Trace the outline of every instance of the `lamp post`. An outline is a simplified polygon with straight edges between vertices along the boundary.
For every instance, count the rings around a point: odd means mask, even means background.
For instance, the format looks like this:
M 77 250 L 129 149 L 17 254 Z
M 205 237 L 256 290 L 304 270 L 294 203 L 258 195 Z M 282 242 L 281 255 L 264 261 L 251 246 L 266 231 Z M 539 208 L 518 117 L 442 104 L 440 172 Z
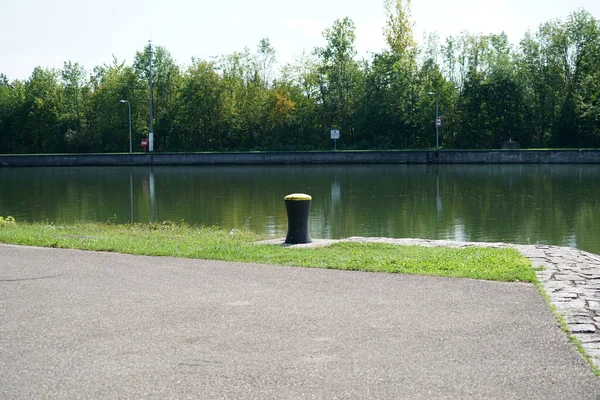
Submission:
M 153 153 L 154 147 L 154 143 L 153 120 L 153 100 L 152 77 L 152 44 L 149 39 L 149 130 L 150 128 L 149 135 L 149 151 Z
M 438 124 L 439 118 L 438 97 L 436 92 L 427 92 L 428 95 L 432 95 L 435 96 L 436 110 L 436 118 L 435 122 L 436 130 L 436 151 L 439 150 L 439 122 Z
M 132 131 L 131 112 L 131 108 L 130 104 L 128 100 L 120 100 L 120 103 L 127 103 L 129 112 L 129 153 L 132 154 Z

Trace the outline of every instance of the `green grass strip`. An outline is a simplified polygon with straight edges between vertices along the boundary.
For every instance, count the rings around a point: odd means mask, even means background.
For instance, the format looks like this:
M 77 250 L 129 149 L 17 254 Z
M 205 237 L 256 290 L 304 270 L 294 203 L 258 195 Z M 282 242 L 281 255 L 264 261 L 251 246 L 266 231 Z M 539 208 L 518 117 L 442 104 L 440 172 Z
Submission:
M 518 281 L 536 283 L 536 276 L 529 260 L 513 249 L 501 249 L 472 247 L 459 249 L 439 247 L 405 246 L 375 243 L 337 243 L 327 247 L 307 248 L 294 248 L 255 243 L 267 237 L 248 231 L 240 231 L 232 235 L 222 229 L 214 227 L 198 227 L 168 222 L 149 224 L 133 224 L 123 225 L 108 223 L 89 223 L 66 225 L 15 223 L 11 221 L 0 221 L 0 242 L 23 245 L 103 251 L 152 256 L 165 256 L 308 267 L 425 275 L 513 282 Z

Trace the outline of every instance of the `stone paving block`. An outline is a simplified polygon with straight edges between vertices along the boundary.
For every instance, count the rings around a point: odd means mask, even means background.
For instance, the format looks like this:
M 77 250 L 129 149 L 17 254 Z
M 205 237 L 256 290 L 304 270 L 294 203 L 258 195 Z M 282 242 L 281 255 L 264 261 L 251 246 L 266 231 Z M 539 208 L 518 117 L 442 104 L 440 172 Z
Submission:
M 587 294 L 586 295 L 582 295 L 580 298 L 584 300 L 588 303 L 588 309 L 593 310 L 599 311 L 600 313 L 600 298 L 597 298 L 599 297 Z
M 561 262 L 557 262 L 556 266 L 557 270 L 558 270 L 565 274 L 569 273 L 573 273 L 575 270 L 575 272 L 579 270 L 576 266 L 567 265 L 567 264 Z
M 531 260 L 533 262 L 537 261 L 538 260 L 543 261 L 547 261 L 547 259 L 544 253 L 540 251 L 534 250 L 528 250 L 521 248 L 516 249 L 524 256 Z
M 596 269 L 592 270 L 581 269 L 581 275 L 585 276 L 587 280 L 600 280 L 600 274 Z
M 586 296 L 585 295 L 584 300 L 586 300 L 588 304 L 588 309 L 593 310 L 600 312 L 600 299 L 594 296 Z M 590 300 L 593 299 L 595 300 Z
M 584 309 L 580 309 L 582 310 L 571 310 L 569 314 L 570 316 L 577 317 L 590 317 L 590 313 L 586 310 Z M 564 313 L 561 314 L 564 318 L 566 313 L 565 313 Z
M 591 350 L 586 350 L 586 352 L 590 357 L 594 357 L 595 358 L 600 359 L 600 350 L 589 349 Z
M 580 269 L 580 273 L 588 279 L 594 281 L 598 281 L 600 278 L 600 272 L 596 269 Z
M 587 350 L 600 351 L 600 342 L 591 342 L 586 344 L 582 346 Z
M 558 292 L 560 293 L 555 292 L 554 294 L 556 298 L 560 301 L 566 301 L 574 299 L 576 299 L 580 296 L 576 293 L 568 292 Z
M 579 315 L 575 316 L 571 316 L 567 315 L 566 317 L 565 315 L 565 320 L 569 325 L 572 324 L 594 324 L 594 319 L 590 316 L 581 316 Z
M 573 333 L 595 333 L 596 329 L 595 325 L 591 324 L 568 324 L 569 330 Z
M 553 298 L 552 304 L 556 306 L 557 309 L 562 310 L 584 310 L 585 308 L 585 301 L 580 299 L 569 301 L 559 302 L 561 301 L 555 301 Z
M 553 270 L 555 269 L 555 265 L 554 264 L 544 260 L 545 261 L 532 261 L 532 265 L 536 268 L 542 267 L 545 270 Z
M 551 268 L 547 268 L 545 269 L 540 269 L 536 271 L 536 275 L 539 275 L 551 277 L 554 272 L 555 274 L 556 270 Z M 533 268 L 536 268 L 536 266 L 533 266 Z
M 596 333 L 574 333 L 573 336 L 577 338 L 582 344 L 583 345 L 596 343 L 600 343 L 600 334 Z
M 550 273 L 546 274 L 537 272 L 539 273 L 536 273 L 536 276 L 539 282 L 543 282 L 550 281 L 552 274 Z
M 572 293 L 580 295 L 588 295 L 589 291 L 587 290 L 586 290 L 585 286 L 577 285 L 579 286 L 575 286 L 564 289 L 564 292 Z
M 544 254 L 539 254 L 531 253 L 520 251 L 520 253 L 529 259 L 532 263 L 533 264 L 540 263 L 548 266 L 548 268 L 553 268 L 554 262 Z
M 544 283 L 544 288 L 549 291 L 553 291 L 562 290 L 570 288 L 574 287 L 573 286 L 570 282 L 566 281 L 550 281 Z

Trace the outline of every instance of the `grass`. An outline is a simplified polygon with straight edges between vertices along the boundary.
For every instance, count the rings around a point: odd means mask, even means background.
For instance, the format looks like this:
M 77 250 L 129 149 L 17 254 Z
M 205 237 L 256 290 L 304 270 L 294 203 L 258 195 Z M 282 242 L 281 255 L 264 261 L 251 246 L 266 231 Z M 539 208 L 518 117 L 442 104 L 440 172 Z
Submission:
M 491 280 L 511 282 L 518 281 L 536 283 L 536 276 L 530 262 L 514 249 L 498 249 L 473 247 L 460 249 L 446 248 L 427 248 L 419 246 L 404 246 L 375 243 L 338 243 L 328 247 L 308 248 L 293 248 L 255 243 L 267 237 L 248 231 L 238 231 L 232 236 L 225 230 L 214 227 L 196 227 L 168 222 L 149 224 L 86 223 L 70 225 L 16 223 L 12 221 L 2 220 L 0 224 L 0 242 L 23 245 L 115 252 L 140 255 L 161 256 L 246 262 L 294 266 L 377 272 L 398 273 Z

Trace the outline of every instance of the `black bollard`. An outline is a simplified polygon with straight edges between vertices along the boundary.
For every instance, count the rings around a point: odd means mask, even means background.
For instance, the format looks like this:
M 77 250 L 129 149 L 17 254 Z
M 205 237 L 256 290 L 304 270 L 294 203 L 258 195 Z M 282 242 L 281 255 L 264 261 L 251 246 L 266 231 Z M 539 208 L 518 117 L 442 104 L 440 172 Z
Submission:
M 288 219 L 288 230 L 285 242 L 287 244 L 292 244 L 311 243 L 312 241 L 308 227 L 308 220 L 312 198 L 310 195 L 299 193 L 294 193 L 284 197 Z

